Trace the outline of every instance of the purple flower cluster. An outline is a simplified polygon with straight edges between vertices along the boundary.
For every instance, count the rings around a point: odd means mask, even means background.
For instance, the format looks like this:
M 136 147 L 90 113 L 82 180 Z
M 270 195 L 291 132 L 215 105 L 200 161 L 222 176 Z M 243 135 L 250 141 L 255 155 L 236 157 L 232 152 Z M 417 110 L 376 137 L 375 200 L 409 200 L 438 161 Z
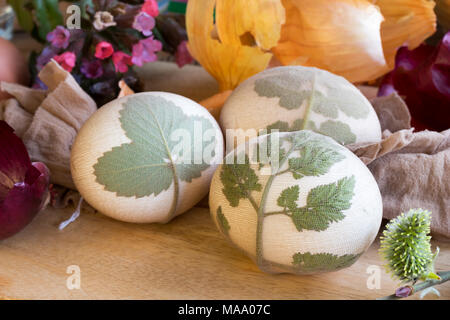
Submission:
M 153 0 L 145 0 L 143 4 L 133 5 L 119 1 L 92 0 L 86 9 L 90 24 L 83 24 L 82 30 L 69 30 L 62 26 L 58 26 L 52 31 L 48 33 L 46 38 L 48 42 L 36 60 L 36 71 L 41 70 L 52 58 L 56 61 L 66 70 L 72 73 L 86 91 L 92 93 L 105 92 L 105 86 L 117 86 L 118 81 L 132 71 L 128 68 L 134 65 L 139 66 L 157 60 L 157 52 L 162 50 L 162 45 L 160 41 L 155 39 L 152 31 L 156 24 L 155 17 L 159 14 L 157 2 Z M 35 78 L 35 86 L 40 86 L 39 78 Z M 93 88 L 104 88 L 101 90 L 94 90 Z

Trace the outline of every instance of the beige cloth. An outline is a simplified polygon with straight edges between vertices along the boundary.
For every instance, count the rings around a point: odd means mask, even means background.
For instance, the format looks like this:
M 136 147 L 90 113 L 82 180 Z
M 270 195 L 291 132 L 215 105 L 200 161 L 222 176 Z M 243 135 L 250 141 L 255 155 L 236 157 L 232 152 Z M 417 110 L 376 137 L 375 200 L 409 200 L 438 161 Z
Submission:
M 383 198 L 383 218 L 391 219 L 411 208 L 422 208 L 432 211 L 432 219 L 431 228 L 433 235 L 450 238 L 450 129 L 442 132 L 425 131 L 414 133 L 410 125 L 411 118 L 408 110 L 402 99 L 397 94 L 386 97 L 373 99 L 372 103 L 379 117 L 383 131 L 383 140 L 379 143 L 360 145 L 356 144 L 347 146 L 366 163 L 377 181 Z
M 44 162 L 51 171 L 51 182 L 72 189 L 76 189 L 70 174 L 70 150 L 78 131 L 82 125 L 97 109 L 96 103 L 88 94 L 84 92 L 72 76 L 52 60 L 41 70 L 39 77 L 48 87 L 49 91 L 35 90 L 20 85 L 1 82 L 0 89 L 12 95 L 16 99 L 11 99 L 0 102 L 0 120 L 4 120 L 15 129 L 16 133 L 23 139 L 32 160 Z

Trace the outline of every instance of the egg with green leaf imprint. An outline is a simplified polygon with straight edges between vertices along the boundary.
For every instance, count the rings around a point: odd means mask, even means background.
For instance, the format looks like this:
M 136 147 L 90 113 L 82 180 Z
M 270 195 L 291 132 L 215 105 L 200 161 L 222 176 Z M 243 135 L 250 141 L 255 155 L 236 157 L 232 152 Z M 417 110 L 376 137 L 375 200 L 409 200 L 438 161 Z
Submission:
M 113 101 L 100 108 L 82 127 L 72 148 L 71 161 L 71 170 L 76 187 L 87 202 L 99 211 L 113 218 L 124 221 L 141 223 L 158 222 L 166 222 L 191 208 L 207 194 L 212 176 L 223 157 L 223 136 L 217 123 L 207 110 L 192 100 L 175 94 L 160 92 L 147 92 L 127 96 Z
M 220 231 L 224 236 L 256 262 L 261 270 L 274 273 L 285 273 L 306 274 L 333 271 L 350 266 L 361 256 L 374 240 L 380 227 L 382 216 L 382 200 L 376 181 L 368 169 L 354 154 L 331 138 L 308 130 L 294 132 L 269 134 L 250 139 L 247 143 L 241 144 L 226 156 L 224 162 L 217 170 L 212 180 L 209 202 L 212 217 Z
M 266 70 L 246 80 L 236 88 L 226 102 L 221 112 L 220 121 L 223 130 L 234 129 L 226 134 L 235 136 L 239 144 L 247 138 L 261 134 L 260 130 L 266 130 L 268 134 L 274 129 L 284 132 L 288 131 L 311 130 L 331 137 L 343 145 L 354 143 L 377 142 L 381 140 L 381 127 L 377 116 L 371 104 L 359 90 L 344 78 L 316 68 L 297 66 L 285 66 Z M 229 152 L 235 145 L 226 145 Z M 230 138 L 226 143 L 234 141 Z

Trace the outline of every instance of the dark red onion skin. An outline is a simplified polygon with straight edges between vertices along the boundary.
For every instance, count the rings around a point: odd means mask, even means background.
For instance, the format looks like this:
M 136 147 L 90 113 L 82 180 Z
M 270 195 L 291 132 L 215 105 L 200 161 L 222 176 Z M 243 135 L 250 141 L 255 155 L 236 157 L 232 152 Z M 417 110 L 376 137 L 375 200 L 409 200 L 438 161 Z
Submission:
M 406 47 L 402 47 L 397 52 L 395 69 L 383 78 L 378 95 L 383 96 L 388 95 L 396 91 L 403 97 L 411 113 L 412 119 L 412 125 L 418 132 L 427 129 L 437 131 L 442 131 L 450 128 L 450 32 L 448 32 L 437 47 L 424 44 L 411 51 Z
M 0 204 L 0 240 L 6 239 L 17 233 L 27 226 L 43 208 L 48 201 L 49 195 L 49 171 L 45 164 L 37 162 L 33 163 L 26 177 L 24 182 L 15 183 L 14 187 L 10 190 L 4 200 Z

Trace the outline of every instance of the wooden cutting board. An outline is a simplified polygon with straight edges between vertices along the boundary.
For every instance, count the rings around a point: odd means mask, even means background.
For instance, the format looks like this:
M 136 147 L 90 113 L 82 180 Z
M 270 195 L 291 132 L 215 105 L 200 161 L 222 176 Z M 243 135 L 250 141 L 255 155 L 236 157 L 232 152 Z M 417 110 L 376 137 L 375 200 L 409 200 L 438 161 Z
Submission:
M 57 230 L 58 224 L 69 217 L 73 209 L 58 210 L 50 208 L 43 212 L 25 229 L 15 236 L 0 243 L 0 297 L 14 299 L 372 299 L 391 294 L 397 285 L 384 271 L 377 251 L 379 247 L 378 240 L 352 267 L 337 272 L 312 276 L 278 275 L 264 274 L 244 255 L 224 240 L 214 226 L 207 209 L 195 208 L 166 225 L 152 224 L 142 225 L 119 222 L 97 213 L 83 212 L 80 218 L 62 231 Z M 442 248 L 437 266 L 438 270 L 450 270 L 450 244 L 434 242 Z M 80 289 L 68 290 L 67 281 L 71 274 L 67 273 L 68 266 L 78 266 L 80 270 Z M 368 289 L 367 284 L 369 275 L 367 269 L 380 271 L 380 289 Z M 441 299 L 450 299 L 450 283 L 440 286 Z M 429 299 L 437 298 L 430 295 Z

